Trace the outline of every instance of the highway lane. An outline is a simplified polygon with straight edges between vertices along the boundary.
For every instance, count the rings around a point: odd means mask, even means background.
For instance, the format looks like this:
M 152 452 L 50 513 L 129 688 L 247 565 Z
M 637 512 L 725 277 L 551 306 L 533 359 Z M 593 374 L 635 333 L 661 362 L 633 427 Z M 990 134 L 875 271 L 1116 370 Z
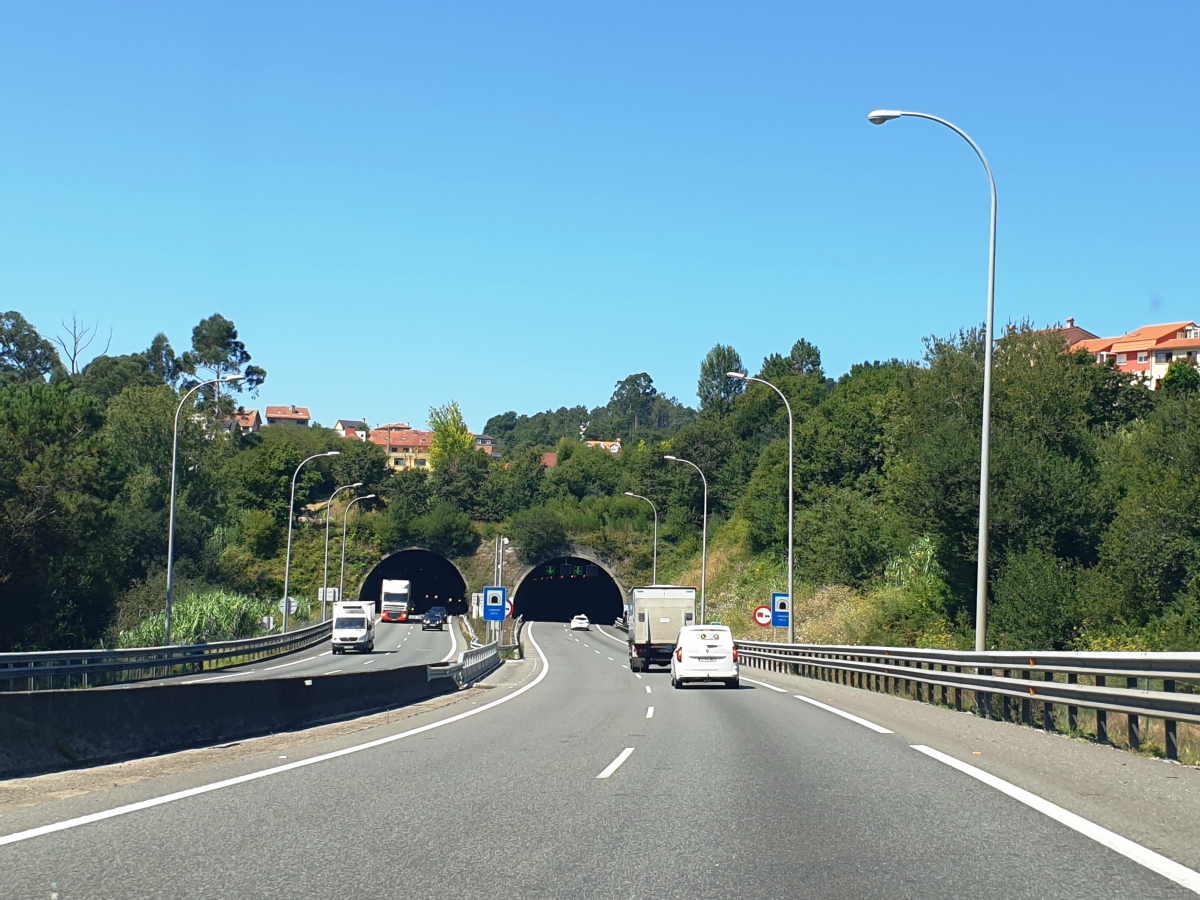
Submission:
M 375 651 L 371 654 L 353 652 L 335 655 L 328 640 L 291 654 L 258 660 L 243 665 L 187 675 L 130 684 L 122 686 L 130 689 L 164 683 L 196 683 L 299 676 L 306 677 L 400 667 L 433 663 L 452 658 L 467 648 L 452 617 L 443 630 L 423 630 L 420 622 L 400 623 L 376 623 Z
M 630 674 L 619 643 L 596 632 L 570 633 L 560 625 L 539 623 L 527 630 L 543 649 L 549 668 L 525 693 L 472 717 L 347 755 L 0 848 L 1 896 L 44 896 L 52 880 L 66 898 L 170 895 L 174 897 L 634 897 L 687 898 L 759 894 L 772 897 L 855 898 L 874 896 L 928 898 L 1193 897 L 1192 893 L 909 747 L 906 743 L 764 687 L 671 689 L 666 672 Z

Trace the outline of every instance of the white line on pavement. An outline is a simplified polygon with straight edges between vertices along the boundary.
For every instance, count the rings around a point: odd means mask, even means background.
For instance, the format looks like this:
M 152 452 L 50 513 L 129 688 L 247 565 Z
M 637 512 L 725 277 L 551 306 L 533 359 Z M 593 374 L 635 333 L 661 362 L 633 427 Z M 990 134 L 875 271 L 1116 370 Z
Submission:
M 181 682 L 181 684 L 194 684 L 230 678 L 242 675 L 254 674 L 254 670 L 239 670 L 239 671 L 228 674 L 198 679 L 194 679 L 187 681 Z
M 595 653 L 599 655 L 600 653 L 600 651 L 598 650 L 594 650 Z
M 248 782 L 385 745 L 471 717 L 509 701 L 538 685 L 550 671 L 549 663 L 533 635 L 534 626 L 532 622 L 526 632 L 542 663 L 542 671 L 534 680 L 510 694 L 465 712 L 400 733 L 294 762 L 161 796 L 99 812 L 6 835 L 0 837 L 0 846 L 17 843 L 37 837 L 97 822 Z
M 861 725 L 878 733 L 883 734 L 892 734 L 892 731 L 874 723 L 839 709 L 801 695 L 793 695 L 797 699 L 818 707 Z
M 597 776 L 597 779 L 608 779 L 629 757 L 634 752 L 634 748 L 626 748 Z
M 629 669 L 629 666 L 625 664 L 622 664 L 622 667 L 628 669 Z
M 265 667 L 264 671 L 268 671 L 282 668 L 306 662 L 311 661 L 311 658 L 304 658 L 306 659 L 301 659 L 291 662 L 279 665 L 269 667 Z
M 1194 892 L 1200 893 L 1200 872 L 1191 869 L 1060 807 L 1055 804 L 998 777 L 924 745 L 910 745 L 913 749 L 947 765 L 997 790 L 1137 863 Z
M 341 670 L 332 670 L 323 674 L 328 675 L 337 674 L 343 671 Z
M 450 625 L 451 648 L 449 652 L 441 661 L 444 662 L 451 660 L 456 656 L 457 650 L 457 642 L 455 632 L 457 626 L 453 625 L 453 617 L 447 617 L 447 621 Z
M 368 659 L 364 662 L 364 666 L 369 665 L 375 662 L 377 660 L 373 659 Z
M 634 672 L 635 676 L 636 677 L 640 680 L 642 677 L 643 676 L 639 673 Z
M 597 631 L 604 636 L 624 646 L 628 646 L 628 641 L 614 636 L 610 634 L 601 627 L 597 625 Z
M 645 685 L 646 693 L 652 693 L 651 688 L 649 685 Z
M 786 689 L 775 686 L 768 683 L 749 678 L 742 676 L 741 680 L 770 689 L 777 692 L 788 693 Z
M 646 717 L 644 718 L 649 719 L 653 718 L 654 711 L 654 707 L 650 706 L 647 710 Z
M 615 661 L 613 657 L 608 657 L 607 659 L 610 661 Z
M 318 655 L 321 656 L 331 655 L 332 651 L 333 650 L 328 650 Z

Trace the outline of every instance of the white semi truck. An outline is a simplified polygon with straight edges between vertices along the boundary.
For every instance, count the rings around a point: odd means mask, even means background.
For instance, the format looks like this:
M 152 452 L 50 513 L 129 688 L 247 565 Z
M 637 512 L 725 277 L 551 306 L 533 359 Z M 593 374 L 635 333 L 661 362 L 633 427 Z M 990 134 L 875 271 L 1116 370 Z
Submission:
M 631 588 L 626 609 L 628 632 L 630 669 L 634 671 L 645 670 L 652 664 L 669 665 L 677 636 L 683 627 L 696 624 L 696 588 L 670 585 L 652 585 Z
M 409 620 L 411 608 L 411 586 L 409 580 L 391 579 L 383 579 L 381 586 L 381 622 L 404 622 Z

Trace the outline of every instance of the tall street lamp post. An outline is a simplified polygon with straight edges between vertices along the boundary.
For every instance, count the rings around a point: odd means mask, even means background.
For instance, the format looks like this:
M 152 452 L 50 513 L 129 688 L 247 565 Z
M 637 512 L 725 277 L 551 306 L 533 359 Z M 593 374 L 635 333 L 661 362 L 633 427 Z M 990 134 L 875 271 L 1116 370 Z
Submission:
M 244 379 L 242 375 L 232 375 L 205 381 L 194 386 L 180 399 L 174 419 L 174 426 L 171 467 L 169 511 L 169 526 L 164 644 L 169 645 L 171 641 L 172 610 L 173 600 L 173 568 L 174 528 L 176 504 L 176 480 L 179 426 L 180 415 L 183 407 L 191 396 L 206 385 L 233 382 Z
M 289 626 L 290 612 L 289 590 L 290 584 L 290 558 L 292 542 L 294 515 L 294 504 L 297 478 L 302 467 L 313 459 L 336 456 L 340 456 L 340 451 L 329 451 L 324 453 L 316 454 L 305 459 L 297 466 L 292 479 L 289 509 L 289 522 L 285 561 L 285 581 L 282 605 L 283 619 L 282 631 L 287 632 Z
M 795 603 L 793 594 L 794 584 L 794 421 L 792 409 L 786 396 L 777 386 L 766 380 L 738 372 L 728 372 L 726 376 L 744 381 L 764 384 L 774 390 L 782 400 L 787 411 L 789 423 L 788 436 L 788 504 L 787 590 L 789 606 L 787 637 L 788 643 L 794 643 L 795 631 L 794 607 Z
M 374 494 L 358 496 L 354 498 L 348 503 L 344 514 L 343 535 L 341 547 L 341 567 L 339 583 L 339 600 L 344 600 L 344 578 L 348 522 L 351 509 L 355 503 L 376 497 Z
M 325 620 L 327 589 L 328 591 L 328 566 L 330 523 L 330 515 L 333 501 L 339 493 L 345 490 L 363 486 L 361 481 L 352 484 L 336 488 L 329 498 L 326 510 L 326 523 L 324 553 L 323 587 L 322 594 L 322 621 Z
M 653 563 L 652 564 L 652 583 L 657 585 L 657 537 L 658 519 L 656 506 L 649 498 L 627 491 L 624 495 L 644 500 L 650 504 L 654 513 Z
M 704 624 L 706 608 L 706 581 L 707 553 L 706 549 L 708 493 L 707 480 L 702 470 L 695 463 L 668 454 L 664 459 L 684 463 L 695 469 L 700 475 L 703 485 L 702 543 L 702 562 L 701 585 L 700 614 L 698 624 Z
M 990 239 L 983 404 L 979 500 L 976 605 L 976 627 L 975 650 L 986 651 L 988 529 L 992 367 L 997 210 L 997 194 L 994 178 L 982 150 L 966 133 L 948 121 L 935 116 L 919 112 L 892 110 L 875 110 L 868 115 L 869 122 L 878 125 L 902 117 L 913 117 L 927 119 L 943 125 L 955 132 L 969 144 L 982 162 L 989 180 L 991 196 Z

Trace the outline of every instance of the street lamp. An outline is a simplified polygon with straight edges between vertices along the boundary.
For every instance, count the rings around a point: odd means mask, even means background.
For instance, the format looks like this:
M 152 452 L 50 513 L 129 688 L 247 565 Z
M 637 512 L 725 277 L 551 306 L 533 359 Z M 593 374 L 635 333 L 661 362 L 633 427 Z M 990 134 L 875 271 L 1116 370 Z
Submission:
M 282 604 L 283 620 L 282 633 L 288 630 L 290 614 L 289 590 L 290 582 L 290 558 L 292 541 L 296 484 L 297 477 L 302 467 L 313 459 L 328 457 L 339 456 L 341 451 L 328 451 L 328 452 L 316 454 L 305 459 L 297 466 L 292 479 L 289 509 L 289 522 L 285 561 L 285 580 L 283 600 Z
M 706 578 L 707 556 L 706 550 L 708 490 L 706 477 L 700 468 L 694 463 L 668 454 L 664 459 L 684 463 L 695 469 L 700 475 L 703 485 L 702 541 L 702 562 L 701 585 L 700 615 L 698 624 L 703 624 L 705 620 L 706 600 Z
M 244 379 L 243 375 L 231 375 L 201 382 L 189 390 L 180 400 L 174 419 L 174 426 L 171 469 L 169 511 L 169 529 L 164 644 L 169 645 L 171 641 L 172 605 L 173 597 L 173 566 L 174 528 L 176 501 L 176 477 L 178 442 L 179 420 L 181 411 L 186 402 L 195 392 L 208 385 L 238 381 Z
M 647 497 L 626 491 L 624 495 L 644 500 L 650 504 L 654 513 L 653 563 L 652 572 L 652 584 L 657 585 L 657 535 L 658 519 L 656 505 Z
M 330 513 L 333 501 L 341 491 L 362 486 L 362 482 L 357 482 L 352 484 L 336 488 L 329 498 L 326 510 L 326 527 L 324 553 L 324 564 L 322 598 L 322 621 L 325 621 L 325 599 L 328 587 L 328 561 L 329 539 Z
M 793 596 L 794 580 L 794 484 L 793 480 L 794 464 L 794 419 L 792 409 L 786 396 L 777 386 L 763 379 L 739 372 L 727 372 L 727 377 L 749 382 L 761 383 L 773 389 L 783 401 L 788 414 L 789 423 L 788 440 L 789 449 L 788 458 L 788 539 L 787 562 L 787 587 L 789 607 L 787 638 L 789 644 L 794 643 L 795 629 L 794 609 L 795 601 Z
M 987 579 L 991 394 L 993 343 L 994 297 L 997 209 L 997 194 L 994 178 L 982 150 L 966 133 L 948 121 L 935 116 L 919 112 L 892 110 L 875 110 L 868 115 L 868 120 L 877 125 L 902 117 L 924 118 L 946 126 L 965 140 L 977 154 L 988 176 L 991 192 L 990 241 L 986 327 L 985 360 L 980 472 L 976 604 L 976 630 L 975 651 L 986 651 L 987 599 Z
M 339 600 L 344 600 L 344 576 L 347 534 L 347 530 L 350 511 L 352 506 L 360 501 L 376 497 L 376 493 L 353 498 L 347 505 L 344 515 L 343 536 L 341 548 L 341 571 L 339 583 Z

